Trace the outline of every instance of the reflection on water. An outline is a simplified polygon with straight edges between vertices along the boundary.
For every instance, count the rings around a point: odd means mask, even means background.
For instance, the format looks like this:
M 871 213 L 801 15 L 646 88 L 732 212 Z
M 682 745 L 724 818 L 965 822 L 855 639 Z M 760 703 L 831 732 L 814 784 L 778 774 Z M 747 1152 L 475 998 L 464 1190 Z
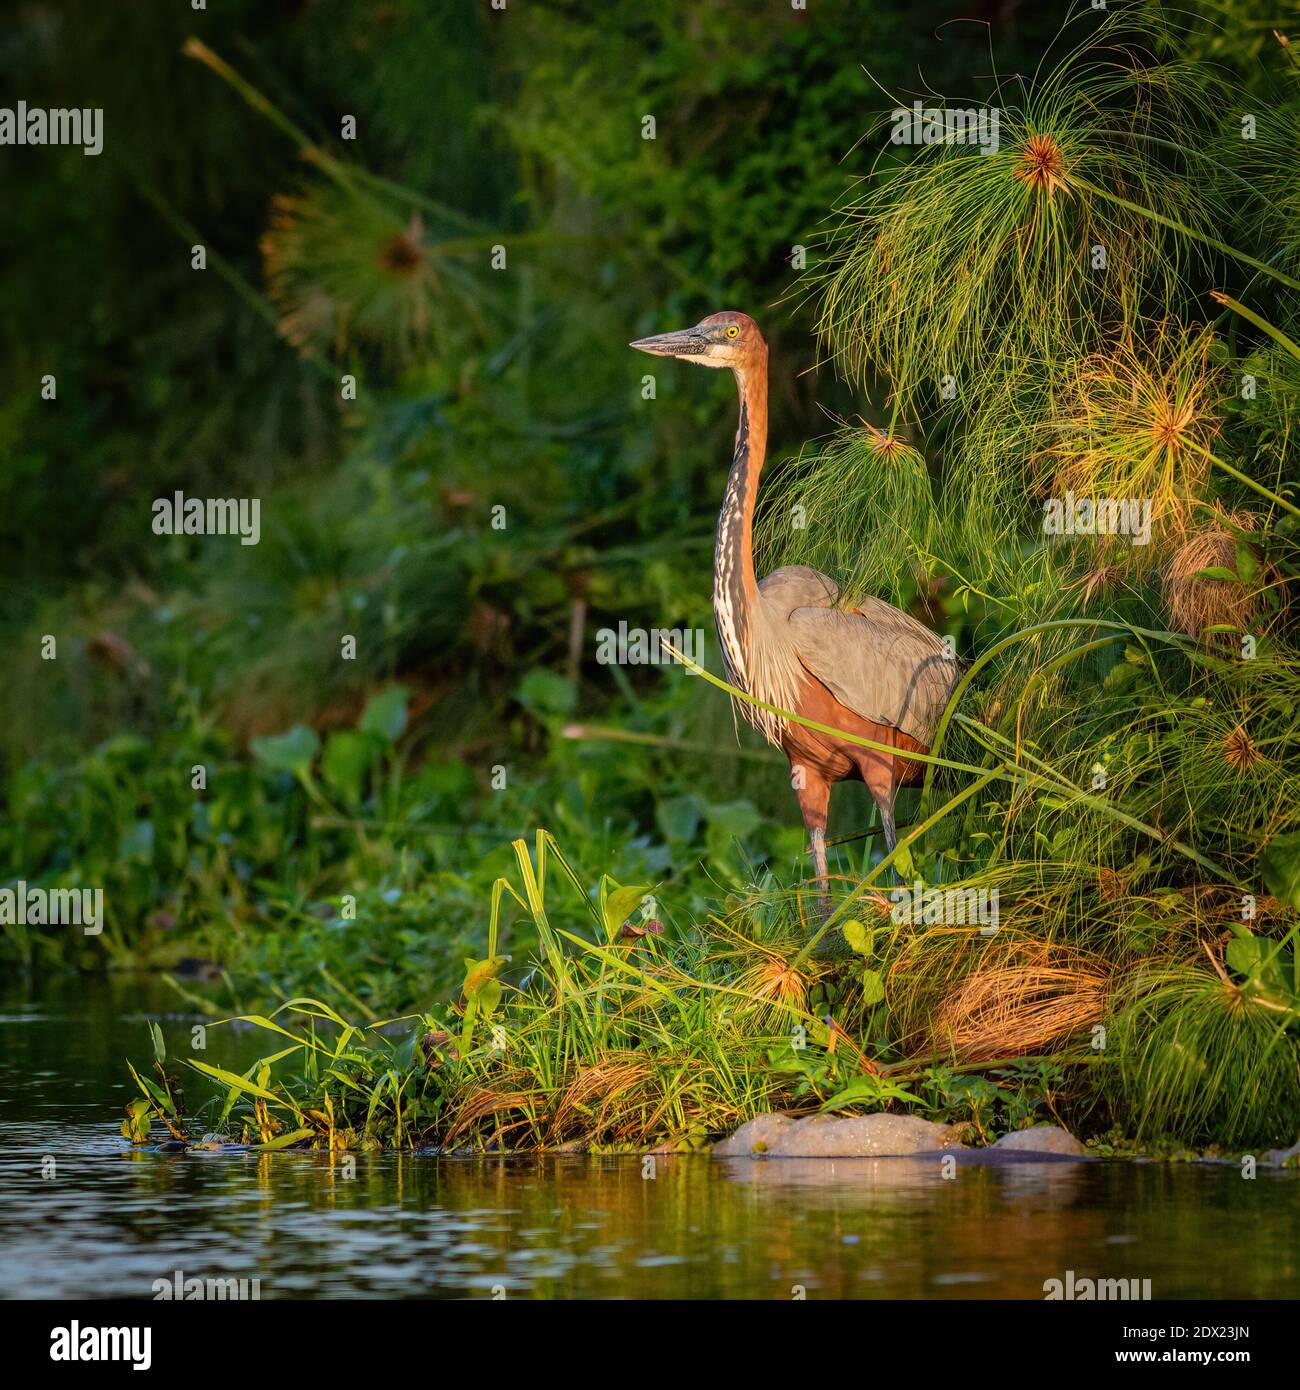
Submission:
M 963 1164 L 946 1180 L 937 1158 L 838 1161 L 659 1158 L 649 1179 L 639 1158 L 440 1159 L 425 1155 L 357 1155 L 353 1179 L 326 1155 L 131 1152 L 116 1134 L 122 1106 L 130 1096 L 120 1059 L 149 1054 L 139 985 L 74 986 L 42 1004 L 7 1003 L 0 1028 L 0 1296 L 151 1296 L 154 1280 L 184 1277 L 260 1279 L 262 1298 L 332 1295 L 489 1296 L 588 1297 L 789 1298 L 802 1286 L 810 1297 L 1042 1297 L 1044 1280 L 1064 1276 L 1151 1279 L 1154 1297 L 1294 1297 L 1300 1268 L 1300 1184 L 1295 1175 L 1267 1172 L 1245 1182 L 1235 1167 L 1049 1163 Z M 259 1043 L 249 1036 L 220 1043 L 222 1064 L 247 1065 Z M 163 1021 L 168 1039 L 183 1051 L 190 1019 Z M 41 1177 L 44 1157 L 54 1158 L 54 1177 Z

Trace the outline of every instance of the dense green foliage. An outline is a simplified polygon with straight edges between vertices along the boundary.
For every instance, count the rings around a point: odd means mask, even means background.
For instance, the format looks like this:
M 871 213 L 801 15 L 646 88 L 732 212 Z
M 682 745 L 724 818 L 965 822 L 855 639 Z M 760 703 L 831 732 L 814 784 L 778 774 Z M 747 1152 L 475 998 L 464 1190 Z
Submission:
M 10 662 L 0 746 L 10 813 L 0 831 L 4 881 L 105 887 L 109 926 L 100 938 L 0 925 L 0 948 L 28 969 L 215 962 L 226 978 L 197 1003 L 215 1013 L 308 994 L 313 1024 L 421 1014 L 399 1059 L 343 1033 L 303 1045 L 304 1078 L 232 1090 L 247 1133 L 506 1143 L 695 1141 L 764 1105 L 909 1105 L 992 1129 L 1059 1105 L 1079 1125 L 1189 1141 L 1276 1142 L 1300 1130 L 1296 652 L 1288 587 L 1297 567 L 1292 434 L 1300 405 L 1296 162 L 1300 75 L 1253 5 L 1167 14 L 1151 3 L 1018 20 L 1012 29 L 945 26 L 945 7 L 611 2 L 595 26 L 569 6 L 330 2 L 296 10 L 251 4 L 108 19 L 71 5 L 56 27 L 22 26 L 4 61 L 33 101 L 105 105 L 106 154 L 27 149 L 20 258 L 0 273 L 7 333 L 3 495 L 12 575 L 0 613 Z M 835 848 L 842 904 L 814 933 L 798 822 L 780 758 L 732 726 L 722 693 L 680 671 L 598 664 L 595 635 L 605 627 L 710 628 L 708 559 L 735 407 L 723 374 L 646 370 L 622 344 L 724 307 L 752 311 L 772 343 L 773 463 L 760 509 L 760 568 L 798 560 L 917 611 L 973 662 L 895 856 L 861 834 Z M 997 934 L 896 928 L 880 894 L 890 874 L 999 893 Z M 887 143 L 881 115 L 933 92 L 1002 110 L 1001 149 Z M 149 506 L 173 492 L 262 499 L 262 542 L 152 534 Z M 1151 500 L 1151 544 L 1043 535 L 1043 501 L 1066 493 Z M 652 891 L 663 934 L 622 926 L 605 908 L 621 883 Z M 542 845 L 563 846 L 573 895 L 546 908 Z M 867 801 L 847 794 L 831 837 L 868 828 Z M 147 1106 L 175 1121 L 164 1079 Z
M 660 376 L 657 402 L 641 400 L 642 363 L 621 347 L 632 337 L 732 303 L 760 312 L 772 344 L 776 447 L 821 431 L 835 383 L 799 375 L 814 359 L 807 318 L 768 305 L 796 284 L 789 263 L 852 176 L 838 161 L 857 142 L 874 85 L 844 54 L 888 52 L 895 81 L 930 53 L 940 7 L 907 18 L 826 5 L 815 24 L 786 6 L 610 5 L 595 29 L 559 5 L 498 13 L 463 5 L 330 3 L 293 14 L 250 4 L 207 14 L 99 16 L 72 5 L 55 32 L 24 28 L 7 61 L 34 101 L 72 91 L 107 107 L 106 154 L 28 150 L 21 259 L 0 272 L 10 348 L 4 513 L 14 535 L 3 619 L 10 662 L 0 746 L 12 810 L 1 858 L 30 883 L 104 883 L 109 927 L 101 942 L 8 936 L 8 950 L 39 966 L 203 956 L 286 983 L 287 960 L 387 961 L 385 987 L 354 984 L 377 1009 L 413 1004 L 450 982 L 477 907 L 426 914 L 431 874 L 463 874 L 467 899 L 480 899 L 500 867 L 498 845 L 539 824 L 612 873 L 694 882 L 684 912 L 769 858 L 794 874 L 803 837 L 792 825 L 779 759 L 751 744 L 734 754 L 726 703 L 657 669 L 597 665 L 595 633 L 610 624 L 708 629 L 712 530 L 733 421 L 722 383 Z M 249 758 L 249 739 L 309 724 L 323 736 L 352 727 L 373 691 L 400 677 L 413 711 L 396 765 L 353 797 L 324 782 L 324 809 L 286 772 Z M 261 544 L 151 534 L 151 502 L 180 488 L 188 494 L 261 497 Z M 349 888 L 372 906 L 353 933 L 316 931 Z M 419 971 L 394 961 L 387 935 L 419 924 Z M 560 738 L 575 719 L 652 741 Z M 941 72 L 957 72 L 981 50 L 974 34 L 945 50 Z M 47 365 L 61 376 L 57 409 L 38 395 Z M 358 401 L 339 401 L 342 371 L 359 376 Z M 338 138 L 343 113 L 358 115 L 356 143 Z M 866 799 L 844 811 L 844 830 L 861 827 Z M 209 270 L 189 268 L 194 243 L 208 247 Z M 44 633 L 60 638 L 57 662 L 41 659 Z M 124 53 L 136 54 L 125 95 L 118 82 Z M 340 660 L 342 634 L 357 636 L 356 660 Z M 209 772 L 203 795 L 189 789 L 195 763 Z M 415 273 L 393 252 L 410 233 Z M 507 246 L 507 272 L 489 268 L 495 244 Z M 641 139 L 644 113 L 657 114 L 657 139 Z M 39 543 L 57 515 L 60 544 Z M 350 823 L 371 822 L 365 848 Z

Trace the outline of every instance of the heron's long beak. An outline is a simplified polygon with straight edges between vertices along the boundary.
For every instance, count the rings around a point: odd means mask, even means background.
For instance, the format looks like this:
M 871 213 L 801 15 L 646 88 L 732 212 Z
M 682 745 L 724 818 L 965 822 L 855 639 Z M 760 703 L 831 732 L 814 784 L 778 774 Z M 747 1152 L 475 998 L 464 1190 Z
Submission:
M 630 342 L 629 346 L 653 355 L 668 356 L 698 356 L 707 350 L 707 340 L 693 329 L 675 331 Z

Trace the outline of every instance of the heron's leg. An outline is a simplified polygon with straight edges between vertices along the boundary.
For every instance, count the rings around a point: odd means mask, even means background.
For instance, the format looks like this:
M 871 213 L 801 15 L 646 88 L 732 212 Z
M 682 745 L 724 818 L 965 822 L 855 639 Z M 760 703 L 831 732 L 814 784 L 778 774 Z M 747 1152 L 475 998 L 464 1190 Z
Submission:
M 894 804 L 896 789 L 894 762 L 867 756 L 859 764 L 862 777 L 878 809 L 883 833 L 888 852 L 892 852 L 897 844 Z M 891 866 L 896 882 L 903 882 L 896 866 Z
M 831 786 L 813 767 L 791 760 L 792 781 L 809 836 L 815 878 L 820 889 L 819 906 L 822 917 L 828 915 L 830 908 L 825 841 L 825 833 Z
M 825 844 L 825 827 L 810 829 L 810 836 L 811 851 L 814 869 L 814 875 L 825 897 L 828 888 L 827 863 Z
M 888 852 L 892 852 L 897 846 L 897 838 L 894 812 L 893 799 L 891 795 L 878 801 L 878 807 L 884 836 Z M 897 879 L 901 882 L 896 866 L 891 866 Z

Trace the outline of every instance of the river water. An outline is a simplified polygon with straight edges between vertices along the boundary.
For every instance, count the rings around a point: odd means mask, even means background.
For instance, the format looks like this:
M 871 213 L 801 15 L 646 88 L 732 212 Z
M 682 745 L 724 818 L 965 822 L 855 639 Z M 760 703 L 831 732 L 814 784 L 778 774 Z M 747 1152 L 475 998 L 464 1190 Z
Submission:
M 67 981 L 35 992 L 19 983 L 0 998 L 0 1297 L 153 1297 L 156 1280 L 255 1279 L 261 1299 L 319 1296 L 719 1298 L 1043 1298 L 1045 1281 L 1067 1277 L 1149 1279 L 1154 1298 L 1294 1298 L 1300 1285 L 1300 1174 L 1263 1170 L 1249 1182 L 1236 1166 L 1049 1162 L 962 1165 L 947 1179 L 935 1159 L 715 1161 L 703 1156 L 658 1157 L 650 1168 L 639 1157 L 443 1158 L 421 1154 L 358 1154 L 354 1178 L 327 1155 L 132 1151 L 117 1132 L 125 1104 L 135 1094 L 124 1061 L 151 1058 L 147 1019 L 160 1020 L 172 1055 L 184 1055 L 191 1022 L 157 983 L 123 979 L 105 982 Z M 223 1045 L 222 1064 L 241 1069 L 266 1046 L 264 1037 L 247 1036 L 245 1060 Z

